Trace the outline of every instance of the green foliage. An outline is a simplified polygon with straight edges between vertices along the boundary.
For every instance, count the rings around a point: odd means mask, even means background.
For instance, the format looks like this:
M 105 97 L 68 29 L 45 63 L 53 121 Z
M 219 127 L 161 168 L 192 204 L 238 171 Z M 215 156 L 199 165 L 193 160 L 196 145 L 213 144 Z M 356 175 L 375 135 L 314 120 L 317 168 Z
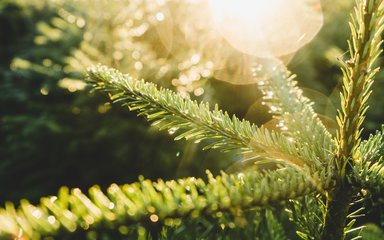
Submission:
M 384 136 L 383 131 L 377 131 L 375 135 L 371 135 L 369 139 L 362 142 L 359 148 L 358 154 L 359 154 L 358 162 L 355 167 L 354 172 L 355 173 L 354 180 L 358 182 L 366 189 L 374 193 L 379 195 L 379 196 L 383 194 L 384 172 L 384 163 L 383 159 L 384 151 Z
M 361 126 L 365 118 L 365 114 L 368 107 L 367 103 L 368 99 L 371 94 L 370 90 L 375 76 L 379 70 L 379 67 L 375 67 L 376 60 L 382 52 L 381 47 L 382 42 L 381 38 L 381 34 L 383 30 L 384 22 L 382 1 L 371 1 L 364 4 L 357 4 L 354 10 L 354 15 L 350 23 L 351 35 L 351 40 L 348 42 L 350 59 L 342 65 L 343 77 L 343 89 L 341 95 L 341 110 L 337 118 L 340 128 L 337 136 L 338 146 L 338 155 L 343 154 L 343 157 L 350 157 L 351 153 L 355 152 L 355 148 L 358 148 L 360 143 Z
M 362 186 L 352 184 L 350 180 L 353 175 L 353 170 L 357 160 L 355 155 L 358 151 L 361 141 L 362 124 L 365 118 L 368 107 L 368 100 L 371 93 L 371 88 L 374 78 L 379 70 L 375 65 L 377 59 L 382 52 L 381 48 L 382 42 L 381 37 L 384 27 L 384 7 L 382 1 L 372 1 L 362 2 L 356 1 L 356 5 L 350 21 L 351 38 L 348 42 L 349 48 L 350 59 L 342 64 L 343 80 L 342 90 L 340 94 L 341 102 L 341 107 L 336 118 L 339 126 L 336 137 L 337 145 L 337 149 L 335 155 L 335 162 L 337 174 L 335 176 L 336 185 L 333 191 L 330 191 L 327 201 L 328 209 L 325 221 L 325 229 L 323 238 L 327 239 L 340 239 L 344 237 L 346 227 L 345 227 L 349 209 L 354 197 Z
M 321 239 L 322 233 L 324 229 L 323 223 L 325 215 L 325 211 L 326 207 L 324 205 L 320 195 L 314 196 L 309 195 L 299 200 L 290 200 L 287 210 L 290 214 L 291 219 L 295 224 L 297 229 L 296 232 L 298 236 L 302 239 Z
M 89 76 L 90 82 L 95 84 L 95 89 L 109 92 L 111 100 L 118 102 L 122 102 L 132 110 L 136 110 L 154 125 L 162 129 L 167 129 L 172 134 L 178 133 L 174 140 L 184 138 L 189 139 L 199 142 L 204 139 L 208 139 L 212 142 L 204 148 L 218 148 L 225 151 L 237 149 L 243 154 L 289 165 L 303 170 L 308 167 L 321 165 L 321 161 L 327 161 L 322 156 L 316 156 L 307 145 L 301 144 L 301 141 L 294 141 L 285 137 L 281 134 L 277 132 L 271 131 L 263 127 L 259 128 L 245 120 L 241 121 L 234 115 L 231 119 L 227 113 L 218 109 L 216 104 L 214 111 L 210 111 L 209 105 L 204 103 L 198 104 L 189 99 L 185 99 L 178 95 L 176 95 L 169 90 L 163 89 L 157 90 L 156 85 L 135 80 L 128 75 L 124 75 L 113 69 L 109 69 L 104 66 L 99 66 L 89 70 Z M 322 168 L 317 169 L 320 179 L 326 187 L 330 180 L 326 175 Z M 292 88 L 291 91 L 294 92 L 298 90 Z M 313 117 L 314 112 L 310 112 Z M 329 151 L 332 149 L 328 149 L 324 151 Z
M 96 128 L 87 121 L 102 119 L 110 124 L 92 136 L 92 140 L 98 142 L 100 149 L 105 149 L 105 140 L 117 141 L 110 144 L 118 147 L 98 155 L 104 158 L 118 150 L 123 143 L 130 145 L 134 141 L 121 141 L 117 134 L 107 137 L 110 125 L 122 124 L 127 128 L 115 129 L 116 133 L 134 127 L 131 121 L 125 125 L 120 117 L 125 115 L 107 105 L 86 104 L 88 98 L 82 95 L 67 100 L 71 105 L 70 116 L 63 119 L 57 115 L 38 115 L 45 105 L 44 100 L 55 101 L 55 97 L 49 93 L 57 91 L 67 98 L 69 93 L 62 90 L 78 91 L 80 72 L 83 66 L 102 60 L 99 56 L 112 54 L 112 58 L 106 57 L 104 62 L 116 67 L 126 65 L 130 74 L 122 74 L 114 69 L 99 65 L 88 70 L 88 79 L 96 89 L 107 93 L 112 101 L 118 102 L 143 116 L 157 128 L 166 130 L 178 140 L 183 138 L 197 142 L 203 141 L 206 149 L 218 149 L 225 152 L 235 153 L 243 159 L 254 160 L 257 168 L 234 174 L 223 173 L 215 178 L 210 172 L 207 181 L 197 178 L 150 181 L 140 177 L 138 182 L 121 186 L 114 184 L 105 190 L 97 186 L 90 188 L 88 194 L 83 194 L 80 189 L 63 187 L 57 196 L 42 198 L 39 206 L 22 199 L 19 207 L 7 202 L 5 209 L 0 209 L 0 236 L 5 239 L 12 238 L 43 239 L 58 238 L 71 239 L 75 238 L 170 239 L 337 239 L 366 237 L 380 239 L 381 231 L 371 226 L 355 235 L 360 228 L 352 228 L 361 209 L 351 211 L 349 206 L 363 198 L 380 198 L 383 193 L 384 180 L 383 145 L 383 131 L 378 132 L 365 141 L 361 140 L 362 123 L 365 118 L 374 78 L 378 72 L 375 64 L 381 51 L 381 36 L 384 26 L 384 3 L 380 0 L 356 1 L 356 7 L 351 19 L 350 59 L 340 63 L 343 74 L 340 111 L 337 117 L 339 127 L 335 140 L 314 110 L 312 102 L 304 96 L 290 72 L 277 61 L 266 62 L 260 61 L 253 66 L 256 79 L 263 70 L 266 77 L 258 84 L 264 96 L 263 100 L 278 123 L 279 130 L 273 130 L 250 123 L 215 107 L 211 109 L 208 103 L 198 103 L 188 97 L 193 91 L 191 87 L 178 85 L 183 76 L 194 67 L 201 67 L 199 61 L 185 68 L 178 64 L 176 56 L 185 50 L 176 51 L 170 54 L 169 49 L 158 48 L 152 37 L 161 24 L 148 25 L 148 31 L 141 32 L 142 21 L 133 21 L 131 27 L 142 34 L 122 34 L 93 38 L 97 26 L 120 33 L 119 20 L 126 22 L 127 15 L 106 15 L 107 21 L 100 25 L 96 24 L 86 30 L 80 30 L 94 14 L 74 16 L 68 10 L 71 6 L 63 4 L 58 16 L 47 10 L 51 23 L 38 22 L 28 38 L 49 53 L 39 55 L 33 50 L 25 57 L 13 57 L 11 68 L 4 76 L 5 87 L 17 93 L 1 96 L 9 102 L 23 104 L 36 99 L 41 101 L 40 105 L 29 105 L 23 114 L 6 112 L 1 130 L 8 138 L 4 142 L 11 145 L 21 140 L 23 148 L 2 148 L 2 158 L 12 158 L 15 150 L 26 149 L 30 158 L 41 157 L 28 143 L 37 144 L 48 140 L 47 148 L 53 149 L 44 157 L 56 159 L 51 165 L 61 161 L 55 150 L 67 144 L 67 120 L 85 110 L 96 112 L 75 122 L 82 126 L 88 126 L 80 136 L 87 136 Z M 35 94 L 20 93 L 15 76 L 21 74 L 50 77 L 55 82 L 45 83 L 37 82 L 33 87 Z M 137 1 L 128 6 L 127 12 L 133 13 L 138 8 L 146 9 L 138 18 L 149 17 L 166 6 L 178 9 L 171 1 L 158 3 L 147 9 Z M 154 77 L 159 79 L 179 77 L 174 81 L 178 94 L 148 81 Z M 67 45 L 62 35 L 65 31 L 75 35 L 84 33 L 84 40 Z M 1 170 L 13 168 L 8 165 L 23 162 L 26 172 L 35 161 L 22 162 L 16 158 L 2 163 Z M 159 162 L 153 160 L 158 152 L 151 152 L 146 157 L 154 169 L 172 158 Z M 167 71 L 161 76 L 159 67 L 166 61 L 170 62 L 170 69 L 179 68 L 180 72 Z M 62 167 L 69 168 L 80 159 L 65 156 Z M 60 58 L 75 44 L 81 46 L 65 61 Z M 79 139 L 84 142 L 70 144 L 70 148 L 87 148 L 89 138 Z M 1 175 L 3 182 L 9 182 L 13 176 L 13 171 Z M 108 112 L 116 117 L 109 121 L 99 115 Z M 24 128 L 20 137 L 9 133 L 18 128 Z M 20 12 L 17 16 L 24 16 L 24 12 L 10 4 L 12 11 Z M 143 52 L 159 54 L 162 60 L 151 54 L 141 58 Z M 117 154 L 123 157 L 129 152 L 123 149 Z M 202 53 L 204 49 L 196 47 L 192 52 Z M 76 24 L 78 28 L 66 23 L 63 18 Z M 201 64 L 210 57 L 201 55 Z M 49 51 L 63 45 L 63 50 Z M 44 72 L 50 68 L 54 69 L 45 76 Z M 88 106 L 80 110 L 78 103 Z M 49 142 L 52 136 L 60 141 Z M 212 77 L 213 72 L 209 72 L 204 77 Z M 34 134 L 48 130 L 49 134 Z M 58 111 L 60 105 L 51 105 Z M 87 151 L 79 157 L 89 156 Z M 133 48 L 124 49 L 127 43 Z M 109 6 L 106 1 L 99 6 Z M 122 173 L 131 169 L 121 168 Z M 90 45 L 91 40 L 96 42 L 94 46 Z M 267 165 L 270 170 L 261 170 Z M 94 111 L 97 105 L 100 113 Z M 61 174 L 52 170 L 53 175 Z M 50 59 L 40 59 L 50 55 Z M 93 154 L 101 153 L 93 149 Z M 52 48 L 45 49 L 50 43 Z M 140 76 L 146 80 L 137 80 Z
M 382 126 L 382 130 L 380 131 L 376 131 L 375 135 L 371 134 L 368 140 L 363 141 L 358 152 L 359 156 L 358 155 L 360 161 L 364 163 L 371 162 L 375 163 L 380 161 L 381 156 L 383 156 L 384 152 L 384 126 Z
M 112 106 L 99 96 L 90 97 L 86 85 L 82 79 L 85 69 L 74 60 L 82 56 L 80 60 L 86 65 L 85 57 L 93 56 L 93 63 L 106 62 L 113 57 L 102 51 L 95 55 L 86 52 L 78 53 L 85 46 L 102 47 L 92 42 L 112 42 L 107 29 L 98 28 L 97 4 L 91 4 L 86 1 L 79 1 L 79 9 L 69 1 L 19 1 L 1 1 L 1 43 L 0 84 L 0 114 L 1 118 L 0 131 L 0 180 L 1 204 L 7 200 L 17 202 L 23 198 L 27 198 L 32 202 L 37 202 L 41 195 L 55 194 L 58 188 L 63 185 L 85 189 L 96 183 L 105 188 L 112 182 L 122 183 L 135 181 L 138 175 L 143 174 L 150 179 L 190 176 L 204 176 L 204 169 L 208 168 L 216 174 L 230 164 L 229 157 L 218 157 L 215 151 L 204 155 L 183 143 L 173 143 L 170 137 L 151 128 L 131 114 L 117 107 Z M 84 37 L 89 30 L 96 39 L 91 40 Z M 160 70 L 160 64 L 153 59 L 153 69 Z M 87 25 L 80 28 L 76 22 L 86 21 Z M 103 24 L 110 25 L 109 21 L 103 19 Z M 86 15 L 90 5 L 93 10 Z M 176 67 L 172 66 L 173 71 L 178 74 Z M 131 56 L 133 50 L 124 54 Z M 150 62 L 146 56 L 141 60 Z M 141 45 L 147 45 L 138 42 L 135 48 Z M 15 182 L 15 176 L 20 176 L 19 180 Z M 121 3 L 114 7 L 121 9 Z M 172 74 L 163 77 L 174 78 Z M 71 68 L 73 62 L 77 68 Z M 154 75 L 148 70 L 148 76 Z M 128 44 L 132 39 L 125 39 Z M 190 160 L 196 156 L 195 162 Z M 130 11 L 135 12 L 136 6 Z M 127 13 L 127 18 L 133 15 Z M 147 50 L 143 49 L 143 56 Z M 131 66 L 132 62 L 126 64 Z
M 333 150 L 335 145 L 330 134 L 312 108 L 313 103 L 307 98 L 302 95 L 302 91 L 297 86 L 297 82 L 294 80 L 295 76 L 290 73 L 283 65 L 273 61 L 262 64 L 261 67 L 270 80 L 266 81 L 261 81 L 258 83 L 264 95 L 264 103 L 268 105 L 275 118 L 279 121 L 277 125 L 283 132 L 287 136 L 311 146 L 311 150 L 313 155 L 325 163 L 330 160 Z M 256 76 L 260 73 L 255 72 Z
M 110 186 L 105 195 L 97 185 L 89 189 L 89 198 L 78 189 L 73 189 L 69 192 L 68 188 L 62 188 L 57 197 L 42 198 L 40 206 L 31 205 L 26 199 L 22 201 L 20 207 L 16 210 L 12 204 L 8 203 L 5 209 L 1 210 L 0 217 L 0 233 L 14 237 L 20 234 L 32 239 L 38 239 L 44 236 L 64 236 L 80 230 L 116 229 L 123 228 L 132 223 L 141 223 L 145 226 L 154 229 L 156 236 L 163 225 L 171 228 L 178 218 L 197 218 L 201 215 L 213 215 L 220 216 L 227 212 L 238 215 L 242 211 L 252 207 L 279 204 L 287 198 L 295 198 L 308 194 L 316 189 L 304 175 L 292 169 L 283 169 L 278 171 L 266 172 L 252 172 L 237 175 L 228 175 L 224 173 L 216 177 L 209 173 L 207 183 L 200 179 L 190 178 L 169 181 L 165 182 L 161 180 L 154 182 L 142 178 L 138 182 L 121 186 L 115 184 Z M 285 239 L 282 227 L 275 221 L 270 212 L 266 212 L 266 217 L 270 235 L 275 239 Z

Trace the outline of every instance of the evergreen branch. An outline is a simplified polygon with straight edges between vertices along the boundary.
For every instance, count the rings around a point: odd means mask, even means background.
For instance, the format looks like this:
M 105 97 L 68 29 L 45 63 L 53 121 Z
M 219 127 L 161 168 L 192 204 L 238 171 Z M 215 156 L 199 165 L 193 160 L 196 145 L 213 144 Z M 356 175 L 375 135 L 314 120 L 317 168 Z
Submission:
M 228 212 L 217 212 L 216 214 L 208 216 L 200 216 L 197 218 L 183 218 L 182 224 L 171 227 L 167 226 L 161 231 L 167 233 L 158 238 L 166 240 L 171 239 L 189 240 L 204 239 L 257 239 L 262 240 L 279 239 L 284 240 L 288 239 L 286 229 L 283 228 L 282 222 L 287 223 L 286 218 L 277 212 L 276 212 L 274 207 L 256 207 L 245 211 L 238 209 Z M 284 206 L 279 206 L 278 209 L 279 209 Z M 170 222 L 175 222 L 174 220 L 170 220 Z
M 343 85 L 341 94 L 341 109 L 338 114 L 337 119 L 340 128 L 336 135 L 337 147 L 335 162 L 337 170 L 337 175 L 335 175 L 335 188 L 328 192 L 327 199 L 328 206 L 325 223 L 323 239 L 344 239 L 345 231 L 346 220 L 352 198 L 356 194 L 356 190 L 349 181 L 353 175 L 353 170 L 357 163 L 358 159 L 353 159 L 353 155 L 358 149 L 361 142 L 361 127 L 368 107 L 367 102 L 371 92 L 371 88 L 375 76 L 379 69 L 374 67 L 375 62 L 382 51 L 381 46 L 382 42 L 381 37 L 384 27 L 384 23 L 383 0 L 361 0 L 356 2 L 355 11 L 352 15 L 350 24 L 351 36 L 351 40 L 348 42 L 349 46 L 350 60 L 344 63 L 341 69 L 343 73 Z
M 356 164 L 354 168 L 353 175 L 354 182 L 358 183 L 360 187 L 370 190 L 374 194 L 384 194 L 384 163 L 383 159 L 384 155 L 384 124 L 381 131 L 377 131 L 375 135 L 371 135 L 368 140 L 362 142 L 359 148 L 355 155 L 355 159 L 359 159 Z
M 314 192 L 317 188 L 302 174 L 293 168 L 287 168 L 268 172 L 251 172 L 243 174 L 233 175 L 222 174 L 216 177 L 208 172 L 208 182 L 193 177 L 165 182 L 161 180 L 154 182 L 140 178 L 138 182 L 121 186 L 114 184 L 109 187 L 106 194 L 97 186 L 90 188 L 88 197 L 78 189 L 69 190 L 63 186 L 58 196 L 42 198 L 40 205 L 36 206 L 25 200 L 21 201 L 20 207 L 16 210 L 12 203 L 7 203 L 5 209 L 0 209 L 0 238 L 11 237 L 37 239 L 44 237 L 75 234 L 73 232 L 96 230 L 102 228 L 116 229 L 122 226 L 128 226 L 138 223 L 148 227 L 153 225 L 166 226 L 166 219 L 185 217 L 192 215 L 197 216 L 204 214 L 210 215 L 220 211 L 227 211 L 239 209 L 245 209 L 257 206 L 264 206 L 278 204 L 285 200 L 292 199 Z
M 267 226 L 265 228 L 269 234 L 266 238 L 278 240 L 288 240 L 287 234 L 286 233 L 283 227 L 276 217 L 275 217 L 273 212 L 270 210 L 266 210 L 265 214 L 265 218 L 264 221 L 265 221 Z
M 212 141 L 203 149 L 217 148 L 223 151 L 239 150 L 244 154 L 248 154 L 252 156 L 260 156 L 268 160 L 291 165 L 302 170 L 310 166 L 311 170 L 310 175 L 323 169 L 322 163 L 314 153 L 310 150 L 310 146 L 302 144 L 300 141 L 294 141 L 277 132 L 271 131 L 262 127 L 258 128 L 254 125 L 245 120 L 240 120 L 235 116 L 229 117 L 228 113 L 218 109 L 217 104 L 212 112 L 209 105 L 183 98 L 179 95 L 167 89 L 157 89 L 156 85 L 152 83 L 136 80 L 127 75 L 122 74 L 116 70 L 108 68 L 104 66 L 98 66 L 91 68 L 88 72 L 88 77 L 90 82 L 94 84 L 96 89 L 108 92 L 110 93 L 110 98 L 116 102 L 121 102 L 129 107 L 129 109 L 138 111 L 138 115 L 144 115 L 153 125 L 157 126 L 161 129 L 167 129 L 172 134 L 177 134 L 175 141 L 183 138 L 193 140 L 199 142 L 208 138 Z M 323 181 L 327 181 L 325 175 Z
M 325 127 L 312 108 L 313 103 L 307 98 L 302 95 L 302 90 L 298 88 L 295 80 L 295 76 L 290 73 L 282 63 L 270 60 L 265 62 L 261 65 L 268 79 L 267 81 L 259 81 L 259 87 L 263 93 L 263 97 L 264 103 L 268 105 L 273 116 L 280 121 L 278 125 L 285 135 L 311 146 L 311 149 L 322 162 L 327 163 L 332 158 L 333 150 L 335 146 L 331 135 Z M 254 72 L 255 76 L 259 73 Z
M 340 129 L 337 135 L 338 150 L 337 155 L 341 162 L 339 165 L 342 171 L 348 160 L 358 147 L 360 143 L 361 125 L 364 120 L 367 109 L 367 102 L 371 92 L 371 88 L 375 76 L 380 68 L 374 66 L 375 62 L 382 51 L 381 46 L 382 42 L 381 37 L 384 27 L 383 0 L 372 0 L 370 1 L 359 1 L 356 5 L 354 15 L 352 15 L 350 24 L 351 36 L 351 40 L 348 42 L 349 46 L 350 60 L 346 61 L 342 66 L 343 76 L 343 90 L 341 94 L 341 110 L 338 115 L 337 119 Z
M 368 140 L 363 141 L 360 145 L 358 149 L 359 150 L 354 153 L 354 159 L 355 159 L 359 160 L 357 162 L 361 163 L 361 165 L 377 162 L 381 156 L 384 156 L 384 124 L 381 131 L 376 131 L 376 134 L 374 135 L 371 134 Z
M 384 192 L 384 161 L 382 156 L 378 161 L 365 164 L 362 168 L 361 170 L 357 164 L 355 171 L 354 180 L 362 187 L 360 188 L 368 189 L 371 193 L 376 195 L 379 196 L 383 196 Z
M 297 231 L 296 232 L 301 239 L 305 240 L 309 240 L 320 239 L 323 231 L 325 211 L 326 208 L 323 203 L 321 199 L 321 195 L 317 195 L 313 196 L 309 195 L 297 200 L 289 200 L 290 207 L 285 210 L 290 214 L 291 221 L 294 222 L 297 227 Z M 311 224 L 307 224 L 310 222 Z

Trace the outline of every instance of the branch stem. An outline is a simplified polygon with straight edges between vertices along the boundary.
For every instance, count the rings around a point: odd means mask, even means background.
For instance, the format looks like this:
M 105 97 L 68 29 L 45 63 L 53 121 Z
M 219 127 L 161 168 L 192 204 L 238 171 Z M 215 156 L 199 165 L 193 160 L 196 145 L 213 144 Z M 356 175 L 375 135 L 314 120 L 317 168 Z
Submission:
M 335 191 L 333 196 L 329 196 L 328 201 L 328 210 L 326 216 L 324 230 L 323 240 L 338 240 L 344 239 L 344 230 L 349 209 L 350 205 L 354 192 L 351 185 L 345 184 Z

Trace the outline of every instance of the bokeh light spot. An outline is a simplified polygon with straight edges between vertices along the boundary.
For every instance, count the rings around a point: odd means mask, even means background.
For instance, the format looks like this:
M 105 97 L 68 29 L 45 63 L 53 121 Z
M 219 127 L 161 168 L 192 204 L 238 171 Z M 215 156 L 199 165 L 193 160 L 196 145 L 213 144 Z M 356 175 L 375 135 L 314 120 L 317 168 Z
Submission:
M 298 0 L 218 0 L 209 0 L 210 6 L 216 28 L 221 34 L 233 47 L 242 52 L 251 55 L 259 57 L 275 57 L 289 54 L 294 52 L 313 39 L 323 25 L 323 15 L 321 9 L 320 0 L 312 0 L 308 1 Z

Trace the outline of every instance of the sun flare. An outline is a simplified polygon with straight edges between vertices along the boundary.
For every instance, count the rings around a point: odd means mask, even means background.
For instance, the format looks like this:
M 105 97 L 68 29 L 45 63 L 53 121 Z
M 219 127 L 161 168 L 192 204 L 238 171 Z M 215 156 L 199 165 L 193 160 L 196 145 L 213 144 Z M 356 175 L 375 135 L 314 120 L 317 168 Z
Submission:
M 323 17 L 321 9 L 320 0 L 221 0 L 209 0 L 210 10 L 217 29 L 226 40 L 236 49 L 244 53 L 260 57 L 275 57 L 289 54 L 294 52 L 313 39 L 323 25 Z

